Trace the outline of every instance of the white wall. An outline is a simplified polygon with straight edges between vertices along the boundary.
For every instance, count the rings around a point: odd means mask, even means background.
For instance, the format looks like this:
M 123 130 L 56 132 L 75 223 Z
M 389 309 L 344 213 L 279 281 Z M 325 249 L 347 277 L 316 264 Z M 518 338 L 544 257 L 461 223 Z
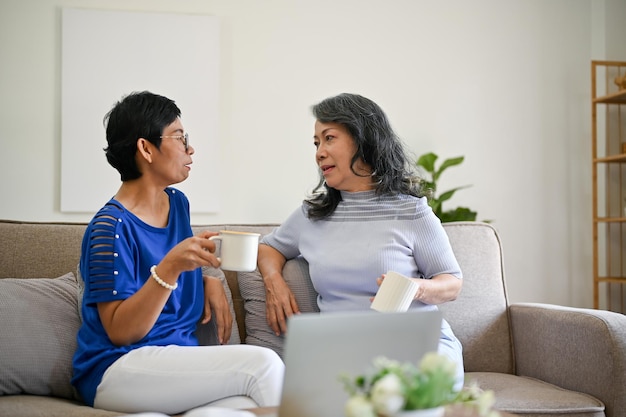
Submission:
M 591 280 L 590 60 L 605 58 L 594 54 L 617 32 L 620 40 L 625 38 L 616 23 L 604 32 L 604 21 L 624 22 L 624 2 L 591 0 L 312 0 L 0 0 L 0 171 L 2 175 L 0 218 L 43 221 L 88 221 L 91 213 L 67 215 L 59 211 L 60 179 L 60 11 L 62 6 L 208 14 L 218 16 L 221 22 L 220 103 L 219 132 L 223 165 L 220 190 L 205 190 L 221 193 L 222 212 L 193 216 L 194 223 L 239 222 L 280 222 L 297 206 L 316 181 L 312 141 L 313 120 L 308 108 L 320 99 L 342 92 L 358 92 L 378 102 L 387 112 L 395 128 L 415 155 L 431 150 L 445 157 L 466 155 L 466 163 L 445 173 L 441 188 L 473 183 L 473 188 L 459 192 L 451 203 L 476 208 L 480 219 L 491 219 L 503 238 L 510 299 L 591 307 Z M 183 44 L 178 51 L 162 51 L 166 65 L 184 65 L 188 52 Z M 84 138 L 103 148 L 104 132 L 101 138 Z M 598 18 L 598 9 L 612 18 Z M 626 59 L 625 51 L 612 59 Z M 166 31 L 177 28 L 153 28 Z

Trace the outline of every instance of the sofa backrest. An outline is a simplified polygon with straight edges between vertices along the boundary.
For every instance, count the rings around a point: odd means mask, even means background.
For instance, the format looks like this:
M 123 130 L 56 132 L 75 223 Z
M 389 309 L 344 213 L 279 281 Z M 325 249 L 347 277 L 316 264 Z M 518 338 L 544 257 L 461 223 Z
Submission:
M 82 223 L 48 223 L 24 222 L 1 220 L 0 225 L 0 278 L 56 278 L 71 271 L 75 273 L 79 261 L 81 244 L 86 224 Z
M 514 373 L 514 360 L 503 263 L 501 242 L 496 230 L 489 224 L 478 222 L 443 223 L 454 252 L 460 265 L 464 277 L 462 291 L 455 301 L 440 305 L 440 309 L 463 345 L 463 352 L 466 372 L 480 371 L 487 372 Z
M 439 306 L 444 315 L 463 344 L 466 372 L 476 371 L 514 373 L 514 365 L 501 246 L 497 232 L 491 225 L 478 222 L 444 223 L 447 233 L 464 275 L 463 289 L 457 300 Z M 47 223 L 23 222 L 0 220 L 0 278 L 53 278 L 76 270 L 80 255 L 80 247 L 86 223 Z M 236 273 L 225 271 L 232 294 L 241 336 L 245 341 L 244 302 L 239 291 L 238 278 Z M 266 234 L 274 228 L 277 224 L 247 225 L 217 225 L 194 225 L 194 233 L 204 230 L 228 230 L 251 231 Z
M 37 222 L 29 222 L 6 220 L 0 220 L 0 278 L 54 278 L 69 272 L 75 272 L 79 261 L 82 239 L 87 223 Z M 204 230 L 218 231 L 223 230 L 247 230 L 251 227 L 218 224 L 205 226 L 193 226 L 194 234 Z M 255 225 L 251 228 L 264 227 L 261 225 Z

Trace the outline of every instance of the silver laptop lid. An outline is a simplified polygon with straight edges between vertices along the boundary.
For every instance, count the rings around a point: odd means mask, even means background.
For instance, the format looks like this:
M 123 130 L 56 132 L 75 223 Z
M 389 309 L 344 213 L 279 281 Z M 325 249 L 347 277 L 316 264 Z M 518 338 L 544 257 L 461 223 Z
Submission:
M 340 417 L 344 415 L 344 405 L 348 398 L 338 377 L 343 373 L 352 376 L 363 373 L 370 368 L 375 357 L 384 356 L 394 360 L 418 363 L 426 352 L 437 350 L 441 329 L 442 316 L 440 311 L 412 311 L 401 313 L 382 313 L 371 311 L 332 313 L 312 313 L 293 316 L 289 319 L 285 345 L 285 377 L 278 417 Z

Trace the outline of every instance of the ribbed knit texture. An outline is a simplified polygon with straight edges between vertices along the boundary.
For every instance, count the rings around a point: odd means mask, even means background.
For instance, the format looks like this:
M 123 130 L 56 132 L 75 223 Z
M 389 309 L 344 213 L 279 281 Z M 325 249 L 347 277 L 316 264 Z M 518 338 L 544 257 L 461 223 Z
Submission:
M 302 255 L 308 262 L 312 282 L 319 295 L 318 302 L 321 311 L 369 310 L 370 300 L 378 289 L 376 278 L 391 270 L 409 277 L 430 278 L 438 274 L 449 273 L 461 278 L 461 271 L 452 250 L 447 236 L 425 199 L 402 195 L 394 196 L 377 196 L 374 191 L 352 193 L 342 192 L 342 200 L 332 216 L 324 220 L 310 220 L 306 215 L 306 205 L 297 210 L 276 230 L 261 241 L 275 248 L 289 259 Z M 435 308 L 414 301 L 412 308 Z

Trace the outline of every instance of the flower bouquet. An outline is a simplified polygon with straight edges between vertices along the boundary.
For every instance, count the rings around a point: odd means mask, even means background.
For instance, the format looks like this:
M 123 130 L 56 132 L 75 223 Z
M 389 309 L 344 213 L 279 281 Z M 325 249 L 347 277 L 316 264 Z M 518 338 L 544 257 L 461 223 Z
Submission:
M 370 373 L 352 378 L 344 374 L 340 378 L 350 396 L 345 406 L 345 417 L 393 417 L 402 415 L 409 410 L 439 409 L 442 416 L 444 405 L 461 404 L 465 407 L 471 407 L 482 417 L 494 417 L 500 414 L 492 409 L 495 399 L 492 391 L 483 391 L 475 384 L 471 384 L 458 391 L 454 390 L 456 365 L 447 357 L 433 352 L 424 355 L 418 367 L 410 363 L 402 363 L 383 357 L 376 358 L 373 363 L 373 369 Z

